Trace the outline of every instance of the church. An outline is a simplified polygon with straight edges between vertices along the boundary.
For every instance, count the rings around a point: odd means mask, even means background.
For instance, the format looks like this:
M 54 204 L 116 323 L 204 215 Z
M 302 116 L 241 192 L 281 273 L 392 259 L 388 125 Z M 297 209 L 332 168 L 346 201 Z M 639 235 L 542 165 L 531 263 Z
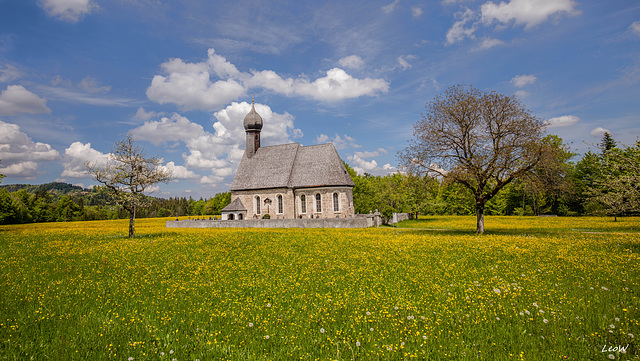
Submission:
M 262 117 L 257 113 L 252 101 L 252 109 L 245 117 L 243 122 L 246 134 L 246 148 L 230 189 L 232 202 L 222 210 L 222 219 L 227 220 L 271 218 L 276 219 L 314 218 L 345 218 L 354 216 L 353 191 L 354 183 L 332 143 L 306 146 L 295 143 L 261 147 L 260 136 L 263 125 Z

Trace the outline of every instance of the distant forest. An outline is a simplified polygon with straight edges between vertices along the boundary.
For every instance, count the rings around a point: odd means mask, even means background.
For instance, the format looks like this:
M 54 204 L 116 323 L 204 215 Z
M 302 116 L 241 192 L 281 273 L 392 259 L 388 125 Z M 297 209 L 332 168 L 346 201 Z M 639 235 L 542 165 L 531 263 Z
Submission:
M 42 222 L 98 220 L 129 218 L 129 214 L 114 202 L 111 195 L 105 187 L 95 187 L 88 189 L 65 183 L 56 183 L 37 185 L 0 185 L 0 224 L 12 224 Z M 137 211 L 137 218 L 180 216 L 199 216 L 220 214 L 220 210 L 230 202 L 230 192 L 216 194 L 211 199 L 173 198 L 166 199 L 153 197 L 148 197 L 149 205 Z

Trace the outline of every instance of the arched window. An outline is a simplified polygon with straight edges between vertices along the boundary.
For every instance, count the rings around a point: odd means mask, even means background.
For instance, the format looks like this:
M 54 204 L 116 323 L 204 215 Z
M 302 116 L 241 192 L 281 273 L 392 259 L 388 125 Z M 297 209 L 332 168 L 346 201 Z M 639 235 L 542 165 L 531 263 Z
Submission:
M 334 212 L 338 212 L 339 210 L 339 198 L 338 193 L 333 193 L 333 204 Z
M 301 212 L 302 213 L 306 213 L 306 198 L 305 194 L 301 194 L 300 196 Z
M 316 211 L 317 213 L 321 213 L 322 211 L 321 199 L 321 195 L 318 193 L 315 194 L 316 206 Z
M 283 212 L 283 199 L 282 195 L 278 195 L 277 197 L 278 205 L 278 213 L 282 214 Z
M 228 214 L 228 215 L 227 219 L 230 220 L 234 220 L 234 215 L 232 214 Z
M 259 196 L 256 196 L 256 214 L 260 214 L 261 212 L 261 201 Z
M 238 215 L 238 220 L 242 220 L 243 219 L 243 215 L 244 214 L 240 213 Z

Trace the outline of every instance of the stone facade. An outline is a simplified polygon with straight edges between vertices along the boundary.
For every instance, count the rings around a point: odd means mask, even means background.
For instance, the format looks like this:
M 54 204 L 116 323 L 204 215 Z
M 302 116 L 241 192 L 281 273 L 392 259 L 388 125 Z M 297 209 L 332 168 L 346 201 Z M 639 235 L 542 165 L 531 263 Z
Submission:
M 286 188 L 234 191 L 230 194 L 232 199 L 238 198 L 246 208 L 246 219 L 256 219 L 263 218 L 265 214 L 269 214 L 269 218 L 274 219 L 309 218 L 340 218 L 353 217 L 354 211 L 352 189 L 348 187 L 320 187 L 316 188 L 306 188 L 296 189 Z M 318 195 L 320 199 L 320 210 L 318 210 Z M 282 210 L 279 205 L 280 196 L 282 200 Z M 336 199 L 338 204 L 333 204 Z

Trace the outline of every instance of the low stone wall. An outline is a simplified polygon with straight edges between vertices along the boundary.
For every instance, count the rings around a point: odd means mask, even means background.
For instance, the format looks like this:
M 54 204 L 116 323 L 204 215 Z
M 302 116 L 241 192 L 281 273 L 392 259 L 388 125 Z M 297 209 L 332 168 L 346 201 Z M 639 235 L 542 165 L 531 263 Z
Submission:
M 331 218 L 309 219 L 257 219 L 235 220 L 197 220 L 167 221 L 166 228 L 366 228 L 374 226 L 373 217 L 355 217 L 353 218 Z

